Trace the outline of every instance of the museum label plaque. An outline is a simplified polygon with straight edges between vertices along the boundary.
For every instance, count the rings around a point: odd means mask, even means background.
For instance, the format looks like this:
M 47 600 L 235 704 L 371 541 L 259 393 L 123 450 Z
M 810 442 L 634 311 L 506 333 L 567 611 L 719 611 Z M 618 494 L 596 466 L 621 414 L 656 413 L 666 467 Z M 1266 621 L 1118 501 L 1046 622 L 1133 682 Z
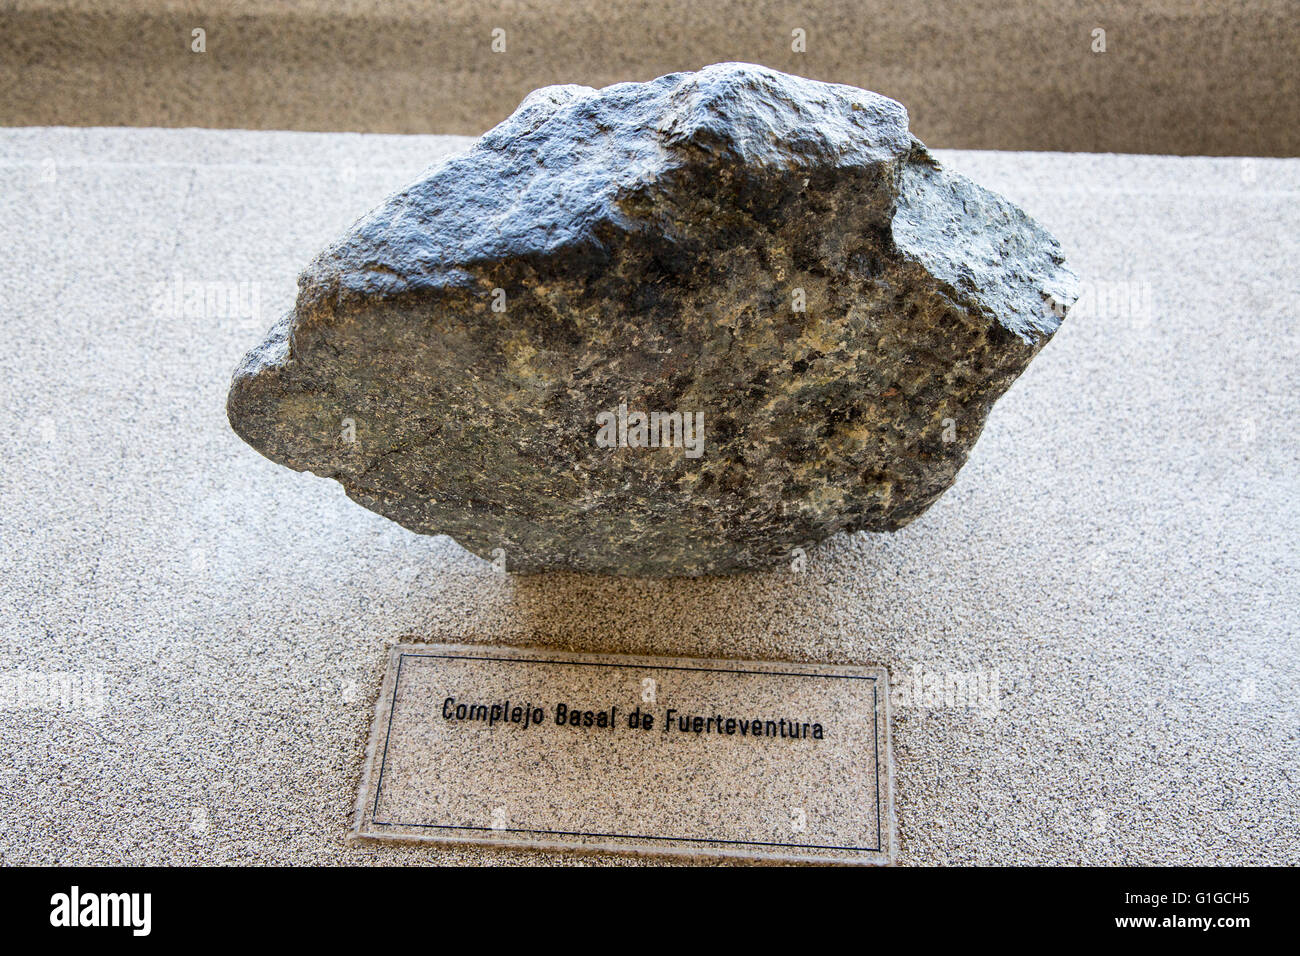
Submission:
M 758 857 L 856 863 L 889 863 L 894 849 L 887 678 L 883 668 L 578 654 L 538 649 L 423 644 L 394 647 L 378 700 L 352 836 L 366 839 L 468 842 L 555 848 Z

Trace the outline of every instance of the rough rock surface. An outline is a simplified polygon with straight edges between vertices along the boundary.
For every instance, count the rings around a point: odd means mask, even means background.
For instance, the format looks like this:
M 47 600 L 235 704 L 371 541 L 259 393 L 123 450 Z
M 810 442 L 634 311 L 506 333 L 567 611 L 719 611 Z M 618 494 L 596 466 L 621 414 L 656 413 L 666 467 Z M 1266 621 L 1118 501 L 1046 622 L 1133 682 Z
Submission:
M 994 403 L 1052 334 L 1078 293 L 1056 241 L 1012 203 L 941 167 L 912 135 L 902 105 L 868 91 L 796 78 L 750 64 L 724 65 L 596 90 L 572 85 L 539 89 L 468 152 L 432 168 L 321 253 L 300 278 L 297 304 L 237 369 L 227 402 L 231 425 L 259 452 L 290 467 L 338 479 L 354 500 L 421 533 L 448 533 L 465 547 L 516 572 L 568 569 L 641 574 L 698 574 L 784 565 L 795 550 L 842 531 L 900 529 L 950 487 Z

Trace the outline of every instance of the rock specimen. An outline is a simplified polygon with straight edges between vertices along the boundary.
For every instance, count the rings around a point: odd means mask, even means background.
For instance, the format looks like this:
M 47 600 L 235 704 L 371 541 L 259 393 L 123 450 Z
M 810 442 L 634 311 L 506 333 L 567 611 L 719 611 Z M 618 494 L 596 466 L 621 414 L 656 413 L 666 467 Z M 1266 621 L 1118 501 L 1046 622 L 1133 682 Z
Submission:
M 907 112 L 898 102 L 855 88 L 809 81 L 743 63 L 601 89 L 562 85 L 535 91 L 506 121 L 384 203 L 318 256 L 300 278 L 296 305 L 237 369 L 227 403 L 232 427 L 274 462 L 337 479 L 355 501 L 420 533 L 448 533 L 466 548 L 518 572 L 564 569 L 636 574 L 698 574 L 787 565 L 793 551 L 842 531 L 899 529 L 925 510 L 954 480 L 994 403 L 1052 334 L 1078 293 L 1056 241 L 1012 203 L 941 167 L 909 131 Z

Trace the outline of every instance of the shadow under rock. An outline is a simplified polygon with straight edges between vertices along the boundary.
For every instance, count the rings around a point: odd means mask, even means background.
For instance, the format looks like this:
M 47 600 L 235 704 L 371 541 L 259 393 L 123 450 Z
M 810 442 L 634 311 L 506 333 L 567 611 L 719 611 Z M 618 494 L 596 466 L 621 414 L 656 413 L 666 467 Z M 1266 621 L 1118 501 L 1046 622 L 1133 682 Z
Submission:
M 855 587 L 855 581 L 896 579 L 907 553 L 872 534 L 838 535 L 808 551 L 805 565 L 781 570 L 717 576 L 648 578 L 564 572 L 503 576 L 494 614 L 477 607 L 468 621 L 461 618 L 458 641 L 488 644 L 514 643 L 577 651 L 705 657 L 749 657 L 779 659 L 837 659 L 842 657 L 847 605 L 856 611 L 883 611 L 892 601 L 884 589 Z M 441 636 L 426 633 L 412 640 L 443 640 Z M 485 578 L 496 577 L 483 562 Z

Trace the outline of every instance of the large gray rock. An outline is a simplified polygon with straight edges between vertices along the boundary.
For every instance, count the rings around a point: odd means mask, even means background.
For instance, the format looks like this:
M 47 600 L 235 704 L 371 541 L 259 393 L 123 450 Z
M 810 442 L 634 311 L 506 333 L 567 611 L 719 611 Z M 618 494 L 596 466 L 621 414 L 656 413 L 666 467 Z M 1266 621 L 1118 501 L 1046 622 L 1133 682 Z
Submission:
M 1012 203 L 941 167 L 911 134 L 903 106 L 871 92 L 801 79 L 744 63 L 597 89 L 567 85 L 534 91 L 509 119 L 384 203 L 317 257 L 300 278 L 297 304 L 237 369 L 227 402 L 231 425 L 253 447 L 278 463 L 338 479 L 354 500 L 420 533 L 447 533 L 481 557 L 504 556 L 507 570 L 575 569 L 639 574 L 696 574 L 783 565 L 794 549 L 842 531 L 895 530 L 915 518 L 952 484 L 994 403 L 1049 338 L 1078 293 L 1056 241 Z

